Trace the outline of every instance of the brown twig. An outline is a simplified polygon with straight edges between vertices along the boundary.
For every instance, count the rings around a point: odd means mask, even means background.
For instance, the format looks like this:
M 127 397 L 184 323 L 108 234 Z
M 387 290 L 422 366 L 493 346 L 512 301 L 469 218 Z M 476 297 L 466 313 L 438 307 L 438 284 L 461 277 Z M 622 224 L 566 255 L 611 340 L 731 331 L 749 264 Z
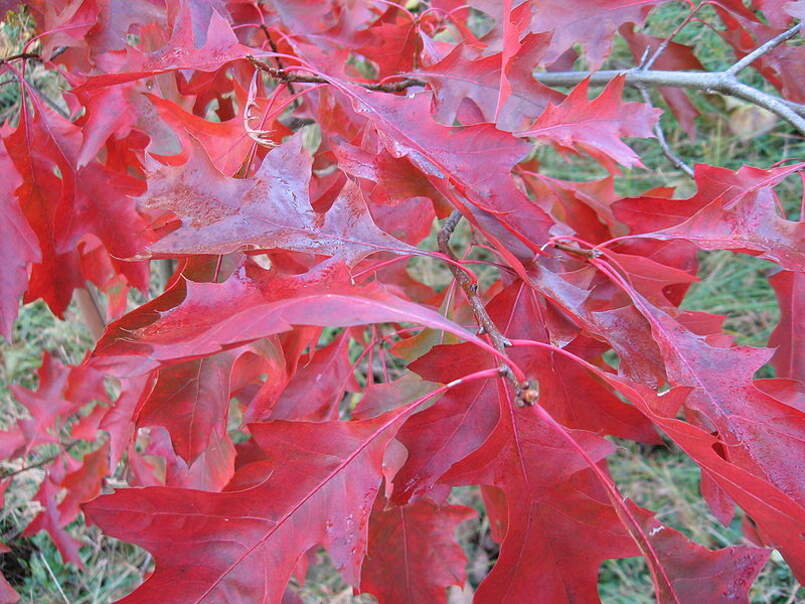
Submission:
M 0 66 L 15 60 L 35 60 L 41 62 L 43 61 L 42 57 L 37 53 L 19 53 L 4 58 L 0 58 Z
M 553 242 L 551 246 L 566 252 L 586 258 L 599 258 L 602 254 L 601 250 L 591 249 L 587 250 L 557 242 Z
M 508 356 L 506 349 L 512 344 L 502 333 L 489 315 L 479 295 L 477 283 L 473 282 L 467 274 L 451 263 L 448 266 L 454 278 L 464 292 L 466 296 L 479 327 L 479 332 L 488 336 L 494 348 L 504 356 Z M 521 384 L 509 368 L 510 367 L 503 365 L 500 370 L 501 375 L 511 383 L 517 401 L 527 405 L 533 405 L 537 400 L 539 395 L 538 390 L 527 384 Z M 459 211 L 454 210 L 443 225 L 437 236 L 439 250 L 445 255 L 457 261 L 457 258 L 450 248 L 449 243 L 451 236 L 463 216 Z
M 67 452 L 80 442 L 78 439 L 63 446 L 59 452 L 53 455 L 47 457 L 35 463 L 23 467 L 16 470 L 0 473 L 0 481 L 4 480 L 29 470 L 41 467 L 55 460 L 63 453 Z
M 664 134 L 659 119 L 652 129 L 663 153 L 673 165 L 686 174 L 689 178 L 694 178 L 694 169 L 682 159 L 670 146 Z M 652 105 L 650 94 L 646 88 L 641 86 L 638 89 L 647 105 Z
M 267 40 L 272 51 L 273 52 L 278 54 L 279 51 L 274 41 L 271 36 L 268 28 L 265 24 L 261 23 L 260 28 L 264 34 Z M 278 68 L 284 71 L 284 66 L 282 61 L 280 57 L 276 56 L 274 59 Z M 287 82 L 288 90 L 292 96 L 296 93 L 292 82 Z
M 678 155 L 673 150 L 667 140 L 659 120 L 653 127 L 654 134 L 663 153 L 671 162 L 675 166 L 683 172 L 690 178 L 694 178 L 694 170 Z M 672 39 L 690 20 L 702 5 L 699 5 L 690 12 L 688 16 L 662 43 L 648 61 L 641 60 L 638 69 L 642 71 L 649 69 L 654 62 L 667 47 Z M 646 104 L 653 107 L 651 96 L 645 85 L 638 84 L 636 86 Z
M 284 69 L 279 69 L 259 60 L 252 56 L 245 57 L 257 68 L 267 73 L 274 78 L 289 84 L 294 83 L 330 83 L 327 79 L 317 75 L 294 72 L 290 72 Z M 414 78 L 406 78 L 397 82 L 383 83 L 376 83 L 354 82 L 353 83 L 368 90 L 392 93 L 396 92 L 400 92 L 412 86 L 425 86 L 425 82 Z

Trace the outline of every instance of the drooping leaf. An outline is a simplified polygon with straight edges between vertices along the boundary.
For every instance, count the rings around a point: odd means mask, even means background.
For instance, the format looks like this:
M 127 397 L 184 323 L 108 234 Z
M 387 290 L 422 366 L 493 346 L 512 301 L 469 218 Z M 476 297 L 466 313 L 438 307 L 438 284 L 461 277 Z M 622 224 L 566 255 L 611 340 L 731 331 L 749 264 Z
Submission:
M 326 325 L 342 327 L 388 321 L 408 321 L 447 331 L 490 350 L 489 344 L 428 308 L 400 299 L 376 284 L 365 286 L 350 286 L 345 267 L 331 264 L 301 275 L 288 275 L 264 270 L 252 263 L 246 263 L 223 283 L 200 283 L 182 280 L 162 296 L 109 326 L 96 348 L 96 366 L 119 373 L 134 374 L 150 370 L 162 363 L 207 355 L 230 347 L 289 330 L 292 325 Z
M 28 264 L 41 261 L 41 255 L 36 237 L 24 216 L 14 193 L 21 184 L 21 179 L 4 149 L 0 146 L 0 170 L 4 175 L 0 188 L 0 258 L 2 258 L 2 269 L 0 269 L 0 333 L 9 341 L 11 337 L 12 326 L 17 314 L 20 299 L 27 288 L 28 282 Z
M 748 590 L 768 558 L 770 551 L 750 546 L 735 546 L 715 551 L 710 551 L 690 541 L 679 532 L 662 524 L 648 513 L 630 502 L 630 507 L 635 513 L 652 542 L 671 581 L 673 592 L 656 594 L 659 602 L 683 602 L 701 597 L 710 602 L 749 602 Z
M 524 601 L 539 593 L 544 602 L 597 601 L 597 578 L 599 566 L 604 559 L 636 555 L 638 551 L 583 460 L 555 431 L 538 420 L 529 408 L 502 412 L 498 426 L 482 447 L 451 468 L 443 480 L 449 484 L 482 484 L 499 487 L 505 494 L 507 512 L 505 533 L 497 563 L 475 593 L 477 598 L 498 598 Z M 586 432 L 578 432 L 572 435 L 596 462 L 611 452 L 611 445 L 605 440 Z
M 23 108 L 17 129 L 4 137 L 5 146 L 21 179 L 20 185 L 15 191 L 20 208 L 39 241 L 41 260 L 33 265 L 25 300 L 29 301 L 42 297 L 57 316 L 62 316 L 69 303 L 74 289 L 83 286 L 77 253 L 69 244 L 71 211 L 75 196 L 75 160 L 81 135 L 79 129 L 62 117 L 35 104 L 32 108 Z

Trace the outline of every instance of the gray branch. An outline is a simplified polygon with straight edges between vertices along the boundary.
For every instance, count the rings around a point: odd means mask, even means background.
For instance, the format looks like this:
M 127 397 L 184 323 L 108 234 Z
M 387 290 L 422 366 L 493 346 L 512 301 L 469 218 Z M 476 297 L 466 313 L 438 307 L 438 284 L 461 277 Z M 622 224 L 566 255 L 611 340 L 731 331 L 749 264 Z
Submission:
M 616 77 L 623 75 L 627 84 L 637 87 L 644 86 L 666 86 L 714 92 L 743 99 L 771 111 L 797 128 L 801 133 L 805 135 L 805 105 L 794 103 L 766 93 L 742 83 L 729 71 L 711 72 L 644 70 L 634 68 L 625 70 L 610 70 L 594 72 L 549 72 L 533 74 L 538 81 L 549 86 L 574 86 L 589 77 L 592 85 L 604 85 Z
M 669 144 L 662 129 L 659 119 L 653 129 L 656 138 L 664 154 L 671 162 L 675 166 L 691 178 L 695 177 L 694 171 L 680 156 L 675 153 Z M 652 105 L 650 94 L 645 86 L 639 86 L 638 88 L 645 103 Z
M 801 22 L 786 31 L 769 40 L 745 56 L 730 67 L 725 72 L 731 75 L 735 75 L 747 67 L 758 58 L 767 53 L 787 40 L 792 38 L 797 35 L 801 26 Z

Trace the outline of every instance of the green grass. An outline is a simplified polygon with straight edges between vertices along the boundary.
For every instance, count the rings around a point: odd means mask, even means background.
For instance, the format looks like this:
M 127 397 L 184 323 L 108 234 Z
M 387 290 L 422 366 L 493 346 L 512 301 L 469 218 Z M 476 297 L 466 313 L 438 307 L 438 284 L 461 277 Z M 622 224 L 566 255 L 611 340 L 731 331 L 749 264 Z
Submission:
M 741 512 L 726 528 L 714 517 L 699 493 L 699 468 L 676 448 L 648 447 L 621 440 L 619 449 L 610 459 L 611 471 L 623 494 L 655 512 L 658 520 L 681 532 L 694 541 L 711 549 L 722 548 L 731 545 L 745 543 L 740 526 Z M 644 558 L 637 558 L 607 561 L 602 565 L 600 591 L 603 601 L 612 604 L 648 603 L 653 602 L 650 576 Z M 777 552 L 773 553 L 751 590 L 751 603 L 784 604 L 805 599 L 805 592 L 792 576 L 789 568 Z

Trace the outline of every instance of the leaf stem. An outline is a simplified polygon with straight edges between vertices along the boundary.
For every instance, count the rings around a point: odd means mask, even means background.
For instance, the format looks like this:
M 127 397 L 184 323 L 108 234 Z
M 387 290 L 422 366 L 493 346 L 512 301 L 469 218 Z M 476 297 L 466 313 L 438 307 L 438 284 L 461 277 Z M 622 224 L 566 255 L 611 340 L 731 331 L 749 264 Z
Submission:
M 784 42 L 794 37 L 798 34 L 802 24 L 798 23 L 789 29 L 764 43 L 735 63 L 725 71 L 726 74 L 735 75 L 747 67 L 756 60 Z

